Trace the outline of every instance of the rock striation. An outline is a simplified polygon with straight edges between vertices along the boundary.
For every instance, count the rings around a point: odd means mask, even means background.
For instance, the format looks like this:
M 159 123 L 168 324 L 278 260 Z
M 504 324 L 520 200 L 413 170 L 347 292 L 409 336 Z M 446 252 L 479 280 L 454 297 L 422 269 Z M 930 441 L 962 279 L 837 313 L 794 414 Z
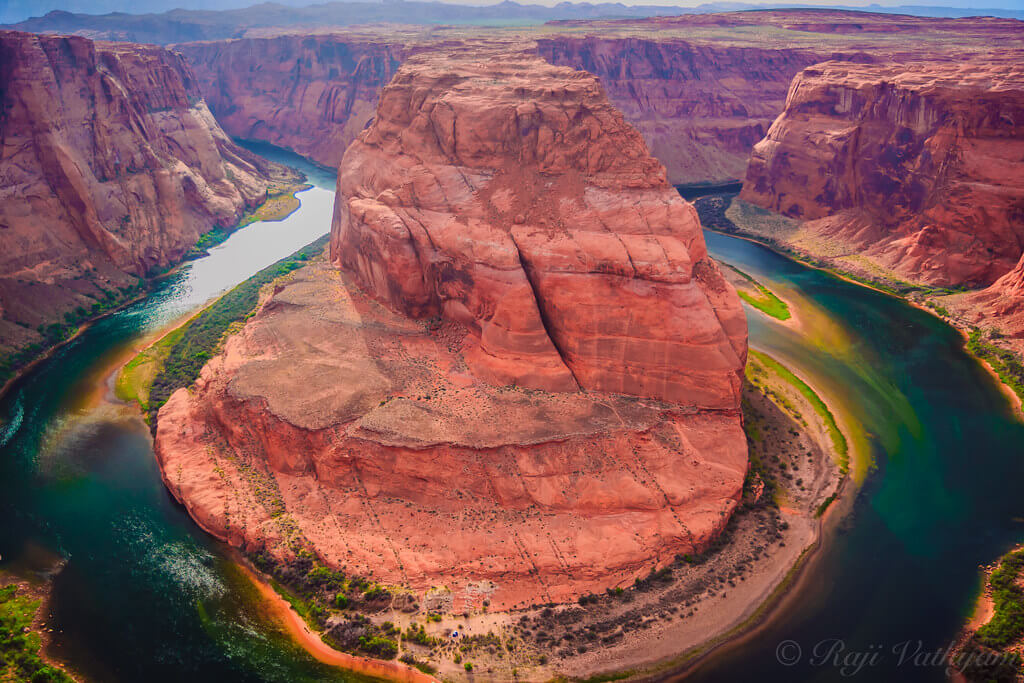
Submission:
M 234 145 L 208 111 L 182 58 L 160 47 L 95 42 L 84 38 L 0 32 L 0 267 L 0 348 L 9 352 L 42 342 L 39 329 L 110 302 L 118 290 L 146 275 L 180 261 L 201 235 L 215 226 L 230 228 L 248 208 L 261 203 L 274 180 L 289 178 L 289 172 Z
M 611 101 L 642 134 L 654 156 L 666 166 L 669 180 L 675 184 L 716 182 L 743 178 L 752 146 L 762 138 L 784 105 L 789 83 L 800 70 L 828 57 L 820 51 L 805 48 L 732 46 L 727 44 L 703 44 L 672 38 L 624 38 L 589 35 L 585 37 L 560 36 L 537 39 L 538 51 L 550 62 L 588 71 L 599 77 Z
M 741 198 L 807 222 L 805 229 L 867 259 L 906 280 L 936 286 L 986 286 L 1015 267 L 1024 247 L 1024 76 L 1019 52 L 1000 56 L 965 56 L 957 59 L 877 64 L 827 62 L 805 69 L 792 83 L 785 109 L 753 151 Z
M 409 57 L 383 93 L 373 122 L 347 151 L 340 169 L 330 257 L 278 282 L 246 325 L 203 370 L 194 387 L 175 392 L 157 416 L 156 449 L 168 487 L 206 530 L 234 544 L 285 558 L 298 547 L 312 547 L 330 565 L 436 596 L 442 585 L 451 610 L 470 609 L 488 598 L 494 608 L 566 600 L 630 580 L 676 556 L 701 548 L 723 528 L 740 497 L 748 460 L 739 407 L 740 378 L 746 355 L 746 325 L 737 295 L 708 257 L 696 213 L 674 191 L 636 133 L 611 106 L 594 76 L 548 64 L 532 53 L 476 48 Z
M 198 86 L 222 127 L 235 137 L 264 141 L 290 149 L 324 166 L 336 168 L 344 151 L 372 118 L 380 92 L 395 73 L 407 49 L 392 37 L 377 37 L 358 34 L 328 34 L 308 35 L 287 34 L 278 36 L 180 44 L 174 48 L 183 54 L 195 72 Z
M 476 373 L 496 381 L 551 391 L 586 389 L 640 395 L 713 409 L 736 406 L 746 341 L 745 319 L 731 291 L 706 253 L 695 209 L 675 196 L 662 167 L 647 151 L 641 138 L 608 103 L 597 80 L 588 74 L 548 65 L 534 57 L 503 57 L 501 49 L 477 68 L 471 57 L 456 60 L 431 54 L 409 62 L 383 93 L 373 125 L 348 150 L 340 168 L 331 246 L 332 259 L 380 299 L 413 318 L 438 316 L 468 326 L 477 344 L 466 356 Z M 458 68 L 454 75 L 439 66 L 453 62 Z M 487 87 L 488 79 L 496 79 L 501 87 Z

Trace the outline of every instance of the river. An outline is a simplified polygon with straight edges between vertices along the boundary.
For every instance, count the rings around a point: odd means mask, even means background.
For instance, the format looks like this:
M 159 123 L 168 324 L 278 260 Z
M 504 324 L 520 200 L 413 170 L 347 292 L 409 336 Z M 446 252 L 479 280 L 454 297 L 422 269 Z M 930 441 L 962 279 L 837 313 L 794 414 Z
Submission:
M 255 223 L 237 232 L 206 256 L 180 267 L 143 300 L 97 322 L 22 379 L 0 402 L 5 428 L 0 438 L 0 567 L 22 574 L 47 571 L 61 558 L 67 565 L 54 577 L 51 627 L 57 630 L 55 651 L 94 680 L 106 682 L 173 681 L 343 681 L 357 678 L 317 663 L 291 641 L 248 581 L 231 561 L 224 547 L 200 531 L 162 486 L 148 429 L 131 408 L 89 401 L 115 360 L 144 338 L 202 306 L 205 302 L 329 231 L 333 209 L 334 176 L 292 155 L 263 146 L 254 150 L 305 171 L 314 187 L 300 194 L 301 207 L 284 221 Z
M 959 335 L 933 317 L 902 302 L 805 267 L 743 240 L 707 233 L 711 254 L 744 269 L 791 301 L 803 325 L 802 334 L 749 310 L 751 344 L 793 366 L 832 399 L 857 444 L 874 458 L 848 514 L 812 566 L 797 595 L 750 640 L 712 656 L 694 675 L 698 681 L 810 681 L 843 679 L 834 654 L 839 641 L 847 651 L 885 654 L 858 672 L 861 680 L 944 681 L 942 667 L 902 664 L 893 649 L 920 641 L 926 650 L 943 647 L 959 627 L 978 587 L 978 565 L 992 560 L 1023 536 L 1024 498 L 1017 488 L 1024 479 L 1024 431 L 992 379 L 962 351 Z M 53 616 L 46 625 L 57 630 L 58 652 L 97 681 L 329 681 L 355 678 L 317 663 L 290 641 L 222 546 L 200 531 L 162 487 L 147 429 L 132 409 L 88 401 L 116 358 L 219 293 L 327 231 L 333 206 L 333 177 L 288 154 L 261 145 L 256 151 L 303 169 L 317 186 L 301 194 L 302 207 L 284 222 L 253 224 L 165 280 L 145 299 L 98 322 L 27 375 L 0 402 L 5 429 L 0 438 L 0 567 L 21 573 L 45 571 L 60 559 L 67 563 L 54 579 Z

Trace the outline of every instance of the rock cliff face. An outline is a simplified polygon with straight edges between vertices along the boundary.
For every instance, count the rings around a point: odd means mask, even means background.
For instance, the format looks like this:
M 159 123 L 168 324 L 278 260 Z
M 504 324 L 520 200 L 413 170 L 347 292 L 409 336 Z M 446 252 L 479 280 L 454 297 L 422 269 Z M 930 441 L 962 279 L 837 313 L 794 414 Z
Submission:
M 159 413 L 156 446 L 167 485 L 206 529 L 234 544 L 286 556 L 295 543 L 307 544 L 332 565 L 421 591 L 448 585 L 455 611 L 489 598 L 495 608 L 568 599 L 629 580 L 680 553 L 701 547 L 722 529 L 739 499 L 747 464 L 739 407 L 739 383 L 746 352 L 746 326 L 737 296 L 707 256 L 696 213 L 670 187 L 638 135 L 608 103 L 595 77 L 546 63 L 533 54 L 472 50 L 411 57 L 384 91 L 373 123 L 349 149 L 341 165 L 330 263 L 313 264 L 278 285 L 244 329 L 205 367 L 193 390 L 178 390 Z
M 906 279 L 931 285 L 986 285 L 1013 269 L 1021 255 L 1024 244 L 1024 79 L 1019 52 L 1002 58 L 966 56 L 954 60 L 872 65 L 828 62 L 805 69 L 792 83 L 784 112 L 754 149 L 741 198 L 790 216 L 811 221 L 807 229 L 846 246 Z
M 455 61 L 456 74 L 443 71 L 444 57 L 425 56 L 401 71 L 384 92 L 373 125 L 349 148 L 340 170 L 331 248 L 332 258 L 384 302 L 412 317 L 440 316 L 468 326 L 480 345 L 466 357 L 479 374 L 537 389 L 564 391 L 579 388 L 647 396 L 701 407 L 722 408 L 736 405 L 746 337 L 744 316 L 705 250 L 695 209 L 674 196 L 660 164 L 649 155 L 636 131 L 610 106 L 594 76 L 548 65 L 533 57 L 494 57 L 475 72 L 469 57 Z M 497 79 L 501 87 L 486 87 L 488 78 Z
M 825 58 L 813 50 L 696 45 L 680 40 L 669 40 L 556 36 L 535 41 L 537 51 L 551 63 L 585 70 L 599 76 L 612 102 L 641 133 L 655 157 L 665 164 L 671 183 L 712 182 L 743 177 L 751 147 L 763 137 L 772 120 L 782 110 L 789 81 L 801 68 Z M 344 150 L 372 118 L 380 92 L 406 56 L 427 50 L 445 50 L 459 43 L 419 36 L 404 40 L 364 33 L 334 33 L 314 35 L 289 34 L 177 45 L 196 73 L 199 86 L 221 125 L 233 136 L 268 141 L 294 150 L 322 164 L 336 167 Z
M 190 71 L 180 56 L 153 46 L 96 43 L 83 38 L 0 32 L 0 298 L 0 347 L 9 352 L 42 341 L 38 328 L 63 320 L 65 313 L 86 312 L 114 299 L 117 288 L 134 283 L 137 277 L 179 261 L 201 235 L 216 225 L 230 228 L 245 210 L 261 202 L 273 177 L 285 177 L 287 172 L 235 146 L 217 125 L 196 89 Z
M 641 133 L 653 153 L 666 167 L 669 180 L 674 183 L 711 182 L 743 178 L 752 146 L 763 138 L 772 121 L 782 111 L 790 81 L 801 69 L 825 58 L 820 52 L 804 49 L 702 45 L 675 39 L 605 38 L 590 36 L 579 38 L 561 36 L 537 40 L 539 52 L 551 63 L 582 69 L 599 76 L 612 102 Z
M 265 38 L 251 38 L 214 42 L 187 43 L 176 46 L 192 66 L 200 89 L 221 125 L 233 136 L 264 141 L 294 150 L 320 164 L 336 169 L 346 148 L 372 118 L 380 91 L 393 76 L 405 51 L 401 43 L 355 35 L 288 35 Z

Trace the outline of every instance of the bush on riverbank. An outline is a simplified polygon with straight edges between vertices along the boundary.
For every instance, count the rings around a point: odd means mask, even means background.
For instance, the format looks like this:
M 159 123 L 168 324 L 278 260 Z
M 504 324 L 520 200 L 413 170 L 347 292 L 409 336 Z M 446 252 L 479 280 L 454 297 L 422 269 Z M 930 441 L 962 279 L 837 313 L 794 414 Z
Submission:
M 0 674 L 0 680 L 21 683 L 74 683 L 72 679 L 59 668 L 48 665 L 39 655 L 42 643 L 40 635 L 30 630 L 41 601 L 23 594 L 16 585 L 9 585 L 0 589 Z
M 994 605 L 994 613 L 989 622 L 978 629 L 975 636 L 978 642 L 987 647 L 995 649 L 1002 649 L 1024 636 L 1024 590 L 1018 584 L 1018 578 L 1024 566 L 1024 549 L 1007 555 L 988 579 Z
M 221 297 L 183 327 L 180 338 L 170 349 L 162 367 L 156 375 L 149 390 L 149 410 L 151 421 L 155 419 L 156 413 L 176 389 L 188 386 L 194 382 L 203 366 L 216 352 L 218 346 L 231 324 L 246 319 L 258 307 L 260 288 L 276 279 L 304 265 L 311 258 L 322 252 L 329 238 L 325 235 L 302 249 L 262 270 Z
M 1024 367 L 1019 356 L 1012 351 L 998 347 L 986 340 L 984 330 L 976 329 L 969 334 L 967 348 L 970 352 L 990 365 L 1002 381 L 1006 384 L 1020 397 L 1024 400 Z

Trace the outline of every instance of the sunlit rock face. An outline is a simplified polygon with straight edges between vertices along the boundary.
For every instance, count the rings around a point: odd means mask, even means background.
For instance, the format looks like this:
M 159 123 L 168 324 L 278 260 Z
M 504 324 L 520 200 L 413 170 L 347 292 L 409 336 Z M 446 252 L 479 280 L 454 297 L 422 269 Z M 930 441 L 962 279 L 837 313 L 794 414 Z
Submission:
M 409 60 L 383 94 L 373 125 L 349 148 L 340 168 L 331 257 L 367 289 L 396 309 L 415 317 L 439 316 L 468 326 L 477 343 L 466 358 L 477 373 L 495 381 L 554 391 L 586 389 L 640 395 L 713 409 L 737 405 L 747 330 L 736 296 L 707 255 L 696 212 L 667 185 L 663 168 L 648 152 L 641 137 L 609 104 L 596 77 L 549 64 L 526 53 L 467 51 L 462 55 L 425 55 Z
M 957 59 L 877 64 L 828 62 L 807 68 L 792 82 L 785 110 L 753 151 L 741 198 L 811 223 L 808 229 L 851 249 L 909 280 L 932 285 L 988 285 L 1015 267 L 1024 247 L 1024 74 L 1019 54 L 1000 57 L 969 55 Z
M 312 264 L 280 282 L 245 326 L 204 369 L 194 387 L 176 392 L 159 414 L 155 445 L 168 487 L 206 529 L 234 544 L 287 558 L 297 547 L 309 547 L 330 565 L 423 592 L 437 585 L 451 588 L 456 610 L 490 600 L 492 609 L 564 600 L 631 580 L 679 554 L 703 547 L 724 528 L 739 499 L 748 462 L 739 406 L 739 380 L 746 352 L 746 328 L 737 296 L 708 258 L 696 214 L 671 188 L 637 132 L 611 107 L 594 76 L 547 63 L 531 53 L 477 47 L 409 58 L 383 92 L 373 122 L 349 149 L 341 164 L 329 261 Z

